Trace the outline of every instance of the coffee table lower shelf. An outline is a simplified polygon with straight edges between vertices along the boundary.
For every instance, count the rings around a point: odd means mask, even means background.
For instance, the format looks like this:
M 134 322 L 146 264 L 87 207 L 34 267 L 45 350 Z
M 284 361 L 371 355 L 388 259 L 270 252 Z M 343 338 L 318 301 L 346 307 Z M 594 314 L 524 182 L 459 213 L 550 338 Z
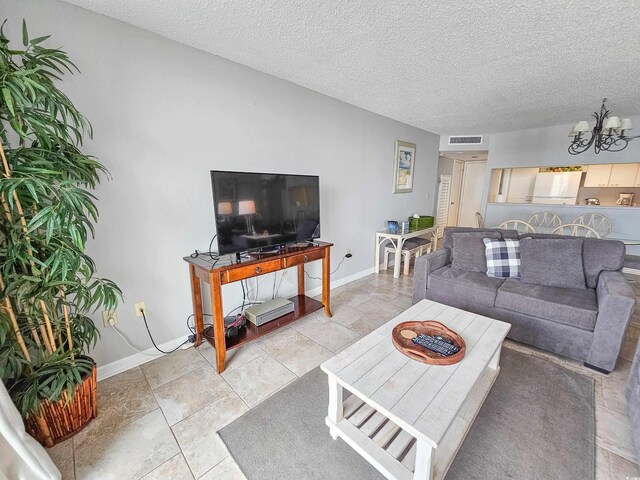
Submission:
M 409 480 L 439 480 L 444 477 L 464 440 L 498 375 L 500 366 L 495 369 L 488 365 L 476 382 L 459 411 L 458 415 L 437 447 L 426 446 L 421 455 L 417 454 L 421 442 L 381 413 L 366 399 L 362 399 L 352 393 L 343 403 L 343 418 L 335 424 L 328 416 L 325 421 L 333 438 L 340 437 L 388 479 Z M 343 389 L 349 391 L 349 385 L 338 382 Z M 333 378 L 329 374 L 330 391 Z

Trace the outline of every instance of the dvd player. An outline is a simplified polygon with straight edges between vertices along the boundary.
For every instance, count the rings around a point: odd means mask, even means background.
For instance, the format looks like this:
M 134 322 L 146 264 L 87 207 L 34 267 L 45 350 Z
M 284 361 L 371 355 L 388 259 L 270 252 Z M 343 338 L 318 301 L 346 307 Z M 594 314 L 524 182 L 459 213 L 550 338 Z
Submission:
M 262 325 L 294 311 L 294 303 L 288 300 L 281 298 L 276 298 L 260 304 L 247 308 L 244 313 L 245 318 L 256 326 L 260 326 Z

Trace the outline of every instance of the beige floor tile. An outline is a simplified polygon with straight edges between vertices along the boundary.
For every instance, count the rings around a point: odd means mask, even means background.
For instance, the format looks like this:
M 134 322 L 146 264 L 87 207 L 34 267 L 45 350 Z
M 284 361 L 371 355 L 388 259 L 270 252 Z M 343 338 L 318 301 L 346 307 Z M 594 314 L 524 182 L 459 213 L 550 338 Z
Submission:
M 611 474 L 611 480 L 618 480 L 640 478 L 640 470 L 636 464 L 611 452 L 609 453 Z
M 187 373 L 202 367 L 206 366 L 208 362 L 193 348 L 189 348 L 185 350 L 180 349 L 174 352 L 147 363 L 141 366 L 143 372 L 150 386 L 154 388 L 169 382 Z
M 383 302 L 376 300 L 370 300 L 367 302 L 365 302 L 355 307 L 366 314 L 380 315 L 381 316 L 387 317 L 387 319 L 391 319 L 402 311 L 401 307 L 390 303 Z
M 364 303 L 371 301 L 371 298 L 368 294 L 357 291 L 352 292 L 345 292 L 333 298 L 332 302 L 336 305 L 342 304 L 343 305 L 347 305 L 352 307 L 356 307 Z
M 230 372 L 223 372 L 222 376 L 248 405 L 252 407 L 271 395 L 298 377 L 268 354 L 266 354 L 258 358 L 241 367 L 237 368 Z
M 635 448 L 633 442 L 629 420 L 627 415 L 596 404 L 596 444 L 630 461 L 635 462 L 636 458 Z
M 249 362 L 265 353 L 258 345 L 256 342 L 251 342 L 226 351 L 225 371 L 230 371 Z M 216 363 L 215 349 L 206 341 L 196 349 L 215 369 Z
M 621 350 L 620 357 L 628 361 L 632 361 L 636 352 L 638 345 L 638 340 L 625 340 Z
M 156 399 L 162 410 L 169 425 L 173 425 L 215 401 L 217 399 L 232 392 L 231 388 L 211 366 L 207 365 L 201 369 L 193 371 L 161 386 L 153 390 Z
M 51 459 L 61 472 L 62 480 L 74 480 L 75 478 L 74 462 L 73 443 L 72 439 L 68 439 L 46 450 Z
M 291 325 L 293 329 L 333 352 L 337 352 L 346 344 L 358 337 L 357 333 L 335 322 L 331 319 L 319 315 L 301 319 Z M 295 343 L 289 346 L 295 348 Z
M 136 367 L 97 383 L 98 416 L 86 427 L 72 438 L 76 449 L 80 447 L 85 443 L 90 442 L 123 426 L 145 415 L 159 407 L 140 368 Z
M 331 321 L 341 325 L 347 327 L 352 323 L 363 317 L 365 314 L 359 310 L 354 307 L 350 306 L 346 304 L 339 304 L 341 305 L 332 306 L 332 314 Z
M 136 479 L 148 473 L 179 453 L 179 448 L 172 433 L 163 416 L 161 410 L 158 409 L 121 428 L 99 438 L 94 441 L 86 443 L 76 450 L 76 480 L 88 479 L 117 480 Z
M 600 447 L 596 447 L 596 472 L 595 480 L 612 480 L 611 475 L 609 453 L 608 451 Z
M 263 347 L 271 356 L 291 371 L 298 376 L 302 376 L 325 361 L 333 356 L 333 352 L 315 342 L 293 328 L 293 325 L 299 324 L 311 319 L 315 322 L 321 322 L 326 321 L 314 315 L 310 317 L 300 320 L 287 329 L 264 338 Z M 353 332 L 349 331 L 354 336 Z
M 194 478 L 182 454 L 180 453 L 169 460 L 145 476 L 140 480 L 193 480 Z
M 188 464 L 197 479 L 229 455 L 227 450 L 217 433 L 222 428 L 247 411 L 248 407 L 234 392 L 221 398 L 172 427 L 173 432 L 178 442 Z
M 246 478 L 236 463 L 231 456 L 229 456 L 204 475 L 197 480 L 246 480 Z
M 390 318 L 384 315 L 370 314 L 364 313 L 363 316 L 351 323 L 348 327 L 350 329 L 357 333 L 360 337 L 370 333 L 378 328 L 390 320 Z
M 603 378 L 601 387 L 603 396 L 604 406 L 612 410 L 615 410 L 626 415 L 628 411 L 628 404 L 625 393 L 625 388 L 626 382 L 613 381 L 607 377 Z

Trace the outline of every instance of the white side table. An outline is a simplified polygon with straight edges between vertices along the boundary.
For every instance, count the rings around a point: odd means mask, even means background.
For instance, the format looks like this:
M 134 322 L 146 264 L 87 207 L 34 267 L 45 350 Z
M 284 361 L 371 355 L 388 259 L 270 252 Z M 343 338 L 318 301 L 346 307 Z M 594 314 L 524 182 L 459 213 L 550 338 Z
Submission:
M 375 259 L 375 274 L 379 273 L 380 269 L 380 248 L 382 244 L 388 241 L 392 244 L 395 249 L 394 266 L 393 278 L 399 278 L 402 253 L 402 248 L 405 241 L 410 238 L 426 236 L 435 236 L 437 230 L 436 226 L 427 229 L 419 230 L 403 234 L 399 233 L 391 233 L 387 230 L 381 230 L 376 232 Z M 431 238 L 433 249 L 435 249 L 437 239 Z

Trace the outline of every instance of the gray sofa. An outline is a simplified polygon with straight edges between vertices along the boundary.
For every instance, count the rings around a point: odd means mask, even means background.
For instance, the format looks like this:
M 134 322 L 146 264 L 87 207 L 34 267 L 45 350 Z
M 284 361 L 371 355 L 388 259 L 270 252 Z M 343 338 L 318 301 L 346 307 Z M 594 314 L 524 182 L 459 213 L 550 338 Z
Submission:
M 580 239 L 544 234 L 519 234 L 514 230 L 481 229 L 458 227 L 444 229 L 443 248 L 416 259 L 413 290 L 413 303 L 425 298 L 511 323 L 509 338 L 577 360 L 594 369 L 606 372 L 613 371 L 635 304 L 634 293 L 621 271 L 626 248 L 621 242 L 591 238 Z M 474 237 L 485 237 L 521 239 L 522 265 L 530 273 L 537 268 L 538 284 L 531 282 L 532 274 L 522 278 L 496 278 L 487 276 L 483 242 L 479 248 L 469 248 Z M 582 284 L 573 285 L 573 276 L 583 275 Z M 524 238 L 527 245 L 527 259 L 522 247 Z M 472 266 L 483 265 L 485 272 Z M 549 264 L 554 255 L 560 259 Z
M 628 410 L 631 422 L 632 434 L 634 439 L 637 455 L 640 460 L 640 343 L 636 350 L 629 377 L 626 392 L 628 403 Z

